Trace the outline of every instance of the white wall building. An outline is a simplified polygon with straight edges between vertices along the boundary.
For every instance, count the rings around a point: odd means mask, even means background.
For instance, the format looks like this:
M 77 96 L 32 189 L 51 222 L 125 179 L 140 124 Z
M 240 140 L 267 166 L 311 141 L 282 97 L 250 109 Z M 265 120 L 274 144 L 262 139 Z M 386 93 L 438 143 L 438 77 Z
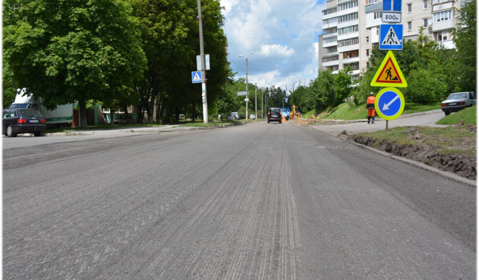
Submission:
M 330 69 L 335 73 L 349 65 L 352 67 L 352 77 L 355 78 L 368 67 L 368 60 L 375 45 L 379 44 L 379 28 L 382 23 L 382 14 L 383 2 L 376 0 L 329 0 L 326 4 L 326 8 L 322 13 L 322 22 L 323 34 L 318 37 L 319 49 L 319 71 Z M 419 33 L 420 27 L 424 27 L 424 34 L 448 48 L 455 48 L 452 38 L 452 32 L 455 22 L 454 18 L 455 8 L 461 0 L 402 0 L 402 10 L 403 38 L 404 42 L 408 40 L 417 40 Z

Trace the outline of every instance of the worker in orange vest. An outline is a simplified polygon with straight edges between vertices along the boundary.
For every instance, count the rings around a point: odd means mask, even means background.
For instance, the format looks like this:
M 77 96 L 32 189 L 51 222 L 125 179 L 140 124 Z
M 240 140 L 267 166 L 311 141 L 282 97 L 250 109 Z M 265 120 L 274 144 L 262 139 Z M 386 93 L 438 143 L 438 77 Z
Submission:
M 374 125 L 375 117 L 375 99 L 374 94 L 375 93 L 371 92 L 369 97 L 367 99 L 367 104 L 366 108 L 368 109 L 368 123 L 369 125 L 371 120 Z

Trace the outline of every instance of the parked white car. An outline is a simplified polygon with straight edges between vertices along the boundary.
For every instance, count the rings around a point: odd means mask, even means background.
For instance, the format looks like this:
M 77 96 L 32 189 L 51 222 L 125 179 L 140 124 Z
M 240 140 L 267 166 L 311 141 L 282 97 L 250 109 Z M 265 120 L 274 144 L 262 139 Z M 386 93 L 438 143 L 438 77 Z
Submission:
M 467 107 L 471 106 L 476 105 L 476 96 L 474 92 L 457 92 L 449 95 L 449 96 L 446 100 L 442 102 L 442 106 L 441 108 L 443 112 L 444 112 L 446 116 L 450 114 L 452 112 L 457 112 Z
M 250 114 L 249 117 L 251 119 L 256 119 L 255 114 Z

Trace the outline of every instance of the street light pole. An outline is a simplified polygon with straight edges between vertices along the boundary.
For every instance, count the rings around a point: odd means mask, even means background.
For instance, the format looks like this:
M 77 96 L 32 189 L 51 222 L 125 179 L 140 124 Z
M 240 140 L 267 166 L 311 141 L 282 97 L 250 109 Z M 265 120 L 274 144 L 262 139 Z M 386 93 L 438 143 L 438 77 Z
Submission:
M 204 47 L 203 34 L 202 19 L 201 4 L 201 0 L 197 0 L 198 6 L 198 11 L 199 29 L 200 49 L 201 63 L 202 85 L 202 92 L 203 114 L 203 118 L 204 124 L 208 124 L 208 113 L 207 100 L 206 79 L 205 62 Z
M 246 116 L 245 117 L 247 121 L 248 119 L 248 102 L 249 98 L 248 81 L 248 58 L 246 58 L 246 96 L 245 100 L 246 104 L 245 112 Z
M 246 115 L 246 120 L 248 120 L 248 100 L 249 95 L 248 84 L 248 57 L 255 54 L 253 53 L 255 52 L 251 52 L 246 58 L 246 99 L 245 97 L 246 107 L 245 111 Z M 240 54 L 239 57 L 243 57 L 244 56 Z
M 255 81 L 255 119 L 257 119 L 257 84 Z

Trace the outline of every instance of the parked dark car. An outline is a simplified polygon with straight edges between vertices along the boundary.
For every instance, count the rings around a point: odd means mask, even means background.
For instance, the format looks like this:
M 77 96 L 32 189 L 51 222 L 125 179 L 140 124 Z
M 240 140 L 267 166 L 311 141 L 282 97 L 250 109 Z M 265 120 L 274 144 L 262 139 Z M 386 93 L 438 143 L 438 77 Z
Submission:
M 452 112 L 457 112 L 467 107 L 471 106 L 476 105 L 477 100 L 476 99 L 476 94 L 473 92 L 458 92 L 450 94 L 447 100 L 443 101 L 441 107 L 442 111 L 444 112 L 446 116 L 450 114 Z
M 46 121 L 42 115 L 38 111 L 34 109 L 26 109 L 15 108 L 11 109 L 3 109 L 3 134 L 9 137 L 15 137 L 19 134 L 26 133 L 33 133 L 36 137 L 41 136 L 43 131 L 45 131 L 46 127 Z
M 282 123 L 282 114 L 281 109 L 276 107 L 273 107 L 268 110 L 268 118 L 267 122 L 270 123 L 270 121 L 277 121 L 280 123 Z

